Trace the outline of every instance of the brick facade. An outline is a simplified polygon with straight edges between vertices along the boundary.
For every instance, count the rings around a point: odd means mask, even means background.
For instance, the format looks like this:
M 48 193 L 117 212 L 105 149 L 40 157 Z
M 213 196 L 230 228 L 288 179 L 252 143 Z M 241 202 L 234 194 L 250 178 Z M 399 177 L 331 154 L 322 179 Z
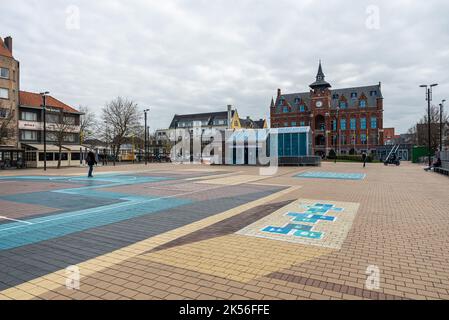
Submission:
M 383 145 L 383 99 L 381 91 L 381 84 L 370 86 L 340 89 L 332 90 L 330 84 L 325 81 L 325 77 L 320 63 L 316 81 L 310 85 L 310 92 L 284 94 L 278 89 L 276 100 L 272 99 L 270 110 L 272 128 L 302 126 L 310 126 L 312 130 L 314 153 L 318 155 L 328 155 L 332 150 L 340 154 L 345 154 L 367 152 L 374 152 L 377 146 Z
M 12 55 L 12 39 L 8 37 L 4 41 L 0 37 L 0 67 L 3 71 L 0 75 L 0 90 L 2 90 L 2 95 L 0 95 L 0 123 L 8 123 L 8 135 L 4 137 L 0 140 L 0 147 L 5 148 L 18 148 L 18 133 L 16 129 L 15 131 L 18 115 L 19 87 L 19 63 Z M 8 96 L 3 96 L 4 94 Z

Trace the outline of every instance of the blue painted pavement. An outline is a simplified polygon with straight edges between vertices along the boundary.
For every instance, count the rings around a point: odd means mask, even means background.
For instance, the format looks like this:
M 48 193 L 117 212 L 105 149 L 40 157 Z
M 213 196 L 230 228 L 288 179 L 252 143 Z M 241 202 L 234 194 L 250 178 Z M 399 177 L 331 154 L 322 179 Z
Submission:
M 100 189 L 121 186 L 155 182 L 171 179 L 163 177 L 148 177 L 142 176 L 138 177 L 122 175 L 104 175 L 98 176 L 93 180 L 82 177 L 39 177 L 29 176 L 0 178 L 3 180 L 24 180 L 37 181 L 48 180 L 62 182 L 83 183 L 87 181 L 90 185 L 77 188 L 54 190 L 49 192 L 39 193 L 43 204 L 50 205 L 44 195 L 57 194 L 62 198 L 71 197 L 78 199 L 86 199 L 90 198 L 101 203 L 100 199 L 107 199 L 114 202 L 92 208 L 77 210 L 14 222 L 0 224 L 0 250 L 10 249 L 67 235 L 73 233 L 122 221 L 191 203 L 193 200 L 170 197 L 155 197 L 103 191 Z M 24 202 L 30 194 L 6 196 L 0 198 Z

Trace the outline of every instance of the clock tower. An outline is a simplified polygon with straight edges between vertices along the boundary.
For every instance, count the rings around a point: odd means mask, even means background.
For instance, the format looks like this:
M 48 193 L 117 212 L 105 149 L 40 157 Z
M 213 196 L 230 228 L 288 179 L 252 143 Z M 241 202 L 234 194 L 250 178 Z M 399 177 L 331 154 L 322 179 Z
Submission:
M 325 77 L 320 60 L 318 71 L 316 77 L 316 81 L 310 85 L 311 117 L 311 126 L 314 138 L 313 144 L 314 150 L 327 155 L 326 149 L 328 144 L 329 134 L 328 129 L 331 128 L 331 122 L 332 120 L 330 116 L 331 100 L 331 90 L 330 92 L 331 85 L 325 81 Z

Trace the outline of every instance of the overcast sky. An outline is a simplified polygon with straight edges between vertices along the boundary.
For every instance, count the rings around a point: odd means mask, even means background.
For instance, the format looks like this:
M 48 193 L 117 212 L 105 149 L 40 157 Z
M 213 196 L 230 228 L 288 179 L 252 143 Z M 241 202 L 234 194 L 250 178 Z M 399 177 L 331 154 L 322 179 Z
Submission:
M 307 91 L 316 74 L 318 62 L 322 58 L 326 79 L 335 88 L 376 84 L 381 81 L 385 100 L 384 127 L 394 126 L 402 134 L 425 112 L 425 93 L 418 85 L 437 82 L 441 85 L 434 90 L 434 103 L 438 104 L 443 98 L 449 99 L 449 1 L 422 1 L 400 0 L 389 1 L 333 0 L 257 0 L 251 1 L 237 0 L 156 0 L 152 1 L 84 0 L 59 1 L 49 0 L 0 0 L 0 37 L 13 36 L 14 56 L 21 62 L 21 90 L 37 91 L 48 90 L 55 97 L 75 107 L 86 104 L 98 113 L 107 101 L 119 95 L 133 99 L 142 107 L 151 107 L 150 122 L 151 129 L 167 127 L 174 114 L 224 110 L 228 103 L 237 108 L 241 117 L 251 116 L 256 119 L 269 116 L 269 103 L 279 87 L 286 93 Z

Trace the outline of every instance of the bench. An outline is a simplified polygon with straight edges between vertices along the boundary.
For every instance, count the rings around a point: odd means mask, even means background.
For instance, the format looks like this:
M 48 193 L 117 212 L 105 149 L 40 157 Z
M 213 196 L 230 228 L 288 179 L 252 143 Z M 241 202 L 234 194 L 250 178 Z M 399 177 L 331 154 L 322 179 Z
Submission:
M 434 168 L 434 171 L 441 174 L 448 175 L 449 177 L 449 161 L 442 161 L 442 166 L 437 168 Z

